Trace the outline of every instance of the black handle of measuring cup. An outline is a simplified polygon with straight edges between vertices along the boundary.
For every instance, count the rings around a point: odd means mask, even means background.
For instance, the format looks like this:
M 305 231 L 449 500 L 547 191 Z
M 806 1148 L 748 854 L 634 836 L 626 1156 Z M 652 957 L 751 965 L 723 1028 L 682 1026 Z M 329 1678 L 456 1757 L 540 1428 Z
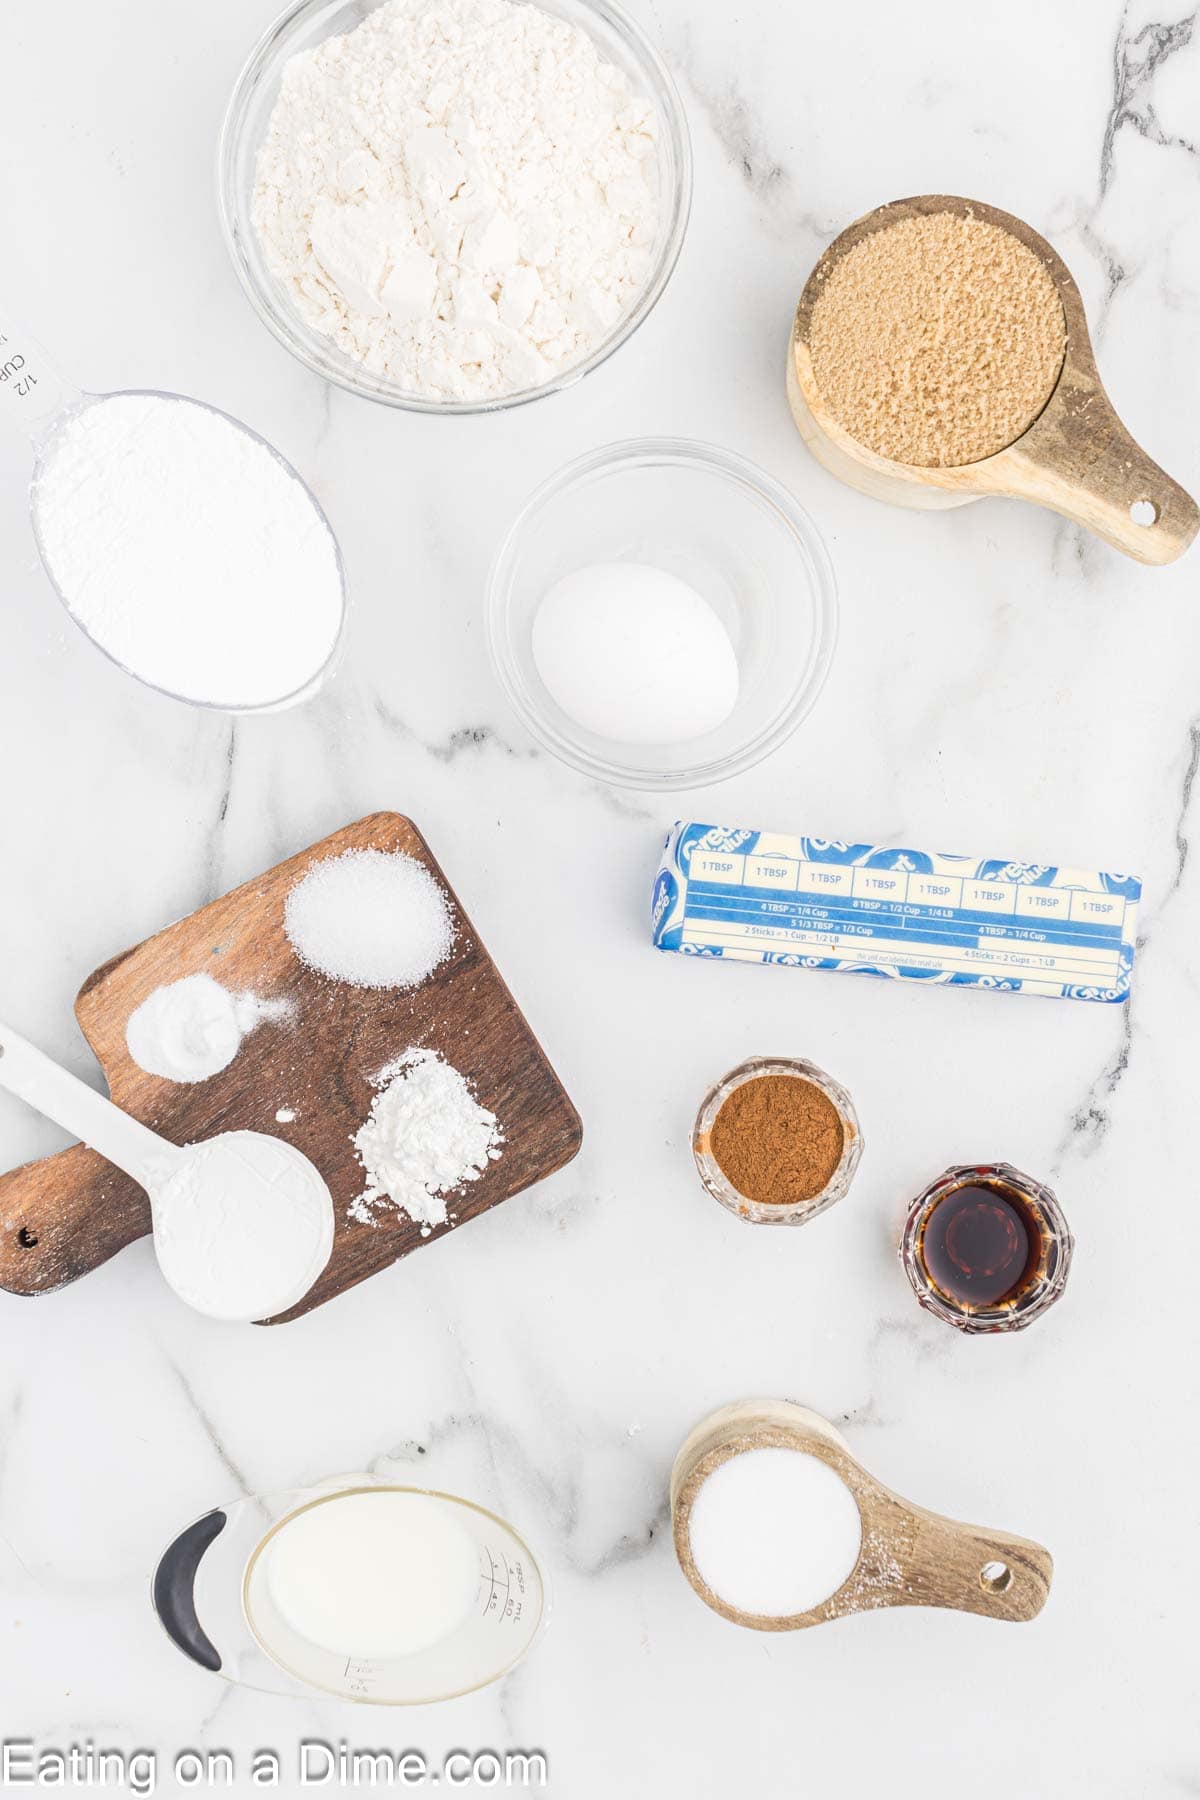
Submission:
M 187 1527 L 171 1544 L 160 1559 L 153 1580 L 153 1603 L 161 1623 L 174 1644 L 197 1664 L 215 1673 L 221 1669 L 221 1657 L 200 1624 L 195 1608 L 194 1591 L 195 1579 L 204 1554 L 226 1524 L 226 1513 L 216 1509 Z

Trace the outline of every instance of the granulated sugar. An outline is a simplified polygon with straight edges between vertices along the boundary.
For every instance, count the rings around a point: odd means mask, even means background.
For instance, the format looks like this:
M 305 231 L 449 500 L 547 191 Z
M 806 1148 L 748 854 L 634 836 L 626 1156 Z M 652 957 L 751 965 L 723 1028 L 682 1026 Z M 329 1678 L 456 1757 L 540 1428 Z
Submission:
M 374 1078 L 379 1089 L 368 1118 L 353 1140 L 367 1175 L 367 1187 L 350 1207 L 351 1216 L 361 1222 L 374 1222 L 375 1210 L 390 1204 L 427 1228 L 447 1222 L 446 1195 L 479 1178 L 490 1162 L 499 1159 L 503 1137 L 497 1118 L 477 1103 L 461 1073 L 428 1048 L 411 1048 Z
M 786 1618 L 822 1604 L 842 1586 L 856 1566 L 863 1537 L 857 1502 L 840 1477 L 817 1456 L 784 1448 L 765 1447 L 744 1451 L 718 1466 L 703 1482 L 692 1505 L 688 1530 L 693 1561 L 707 1586 L 728 1605 L 747 1614 Z
M 289 893 L 285 905 L 285 931 L 302 962 L 329 978 L 367 989 L 406 988 L 419 984 L 449 956 L 456 936 L 446 896 L 426 867 L 403 853 L 357 850 L 315 863 Z
M 810 316 L 809 343 L 816 383 L 833 416 L 855 440 L 890 460 L 923 467 L 960 466 L 994 454 L 1017 440 L 1042 410 L 1056 385 L 1065 350 L 1065 319 L 1055 283 L 1041 260 L 1013 235 L 988 221 L 945 212 L 902 219 L 867 236 L 832 266 Z

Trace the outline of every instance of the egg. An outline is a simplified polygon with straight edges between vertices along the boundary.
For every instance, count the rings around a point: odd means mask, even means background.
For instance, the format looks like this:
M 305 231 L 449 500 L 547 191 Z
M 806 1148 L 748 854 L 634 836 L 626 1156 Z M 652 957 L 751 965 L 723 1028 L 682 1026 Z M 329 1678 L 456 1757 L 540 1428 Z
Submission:
M 672 745 L 703 737 L 727 720 L 738 699 L 739 673 L 736 654 L 721 619 L 711 605 L 689 584 L 663 569 L 635 562 L 608 562 L 580 567 L 559 580 L 544 595 L 533 623 L 530 647 L 538 674 L 554 701 L 577 725 L 603 739 L 620 744 Z

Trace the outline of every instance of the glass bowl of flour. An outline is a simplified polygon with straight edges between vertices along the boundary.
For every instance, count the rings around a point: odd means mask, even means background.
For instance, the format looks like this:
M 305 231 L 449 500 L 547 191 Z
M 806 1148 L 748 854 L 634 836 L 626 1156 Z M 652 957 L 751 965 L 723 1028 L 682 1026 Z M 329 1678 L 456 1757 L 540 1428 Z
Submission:
M 685 115 L 665 65 L 639 29 L 608 0 L 301 0 L 278 20 L 253 51 L 235 86 L 218 151 L 220 198 L 225 238 L 243 289 L 264 325 L 308 368 L 344 389 L 385 404 L 432 413 L 473 413 L 515 406 L 567 387 L 604 362 L 641 325 L 666 287 L 682 246 L 691 198 L 691 157 Z

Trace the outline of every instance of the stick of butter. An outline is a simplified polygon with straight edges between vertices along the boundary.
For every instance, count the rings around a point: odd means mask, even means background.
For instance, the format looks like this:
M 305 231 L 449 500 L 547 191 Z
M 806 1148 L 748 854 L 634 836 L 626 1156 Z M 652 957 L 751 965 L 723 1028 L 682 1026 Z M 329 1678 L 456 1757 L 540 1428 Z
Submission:
M 936 984 L 990 988 L 1112 1003 L 1128 998 L 1142 885 L 1136 877 L 1096 870 L 1014 862 L 680 822 L 669 832 L 653 892 L 652 939 L 658 949 L 700 956 L 852 972 Z

